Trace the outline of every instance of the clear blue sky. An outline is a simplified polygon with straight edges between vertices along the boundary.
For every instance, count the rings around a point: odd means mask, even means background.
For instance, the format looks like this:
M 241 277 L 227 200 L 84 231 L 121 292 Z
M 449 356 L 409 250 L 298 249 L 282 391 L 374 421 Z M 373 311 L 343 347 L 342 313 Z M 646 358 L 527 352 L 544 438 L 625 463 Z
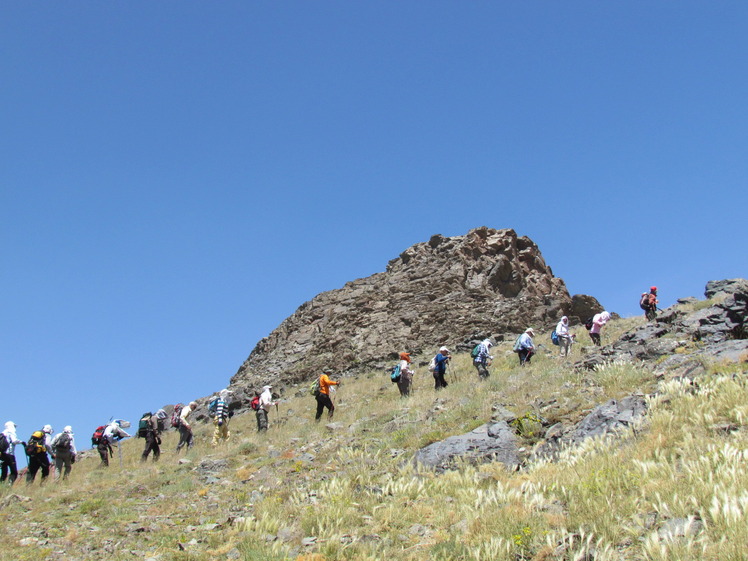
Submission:
M 46 423 L 74 426 L 80 444 L 86 444 L 94 427 L 114 416 L 134 421 L 143 411 L 205 395 L 224 387 L 257 342 L 304 302 L 319 293 L 380 271 L 404 249 L 435 234 L 460 235 L 477 226 L 510 227 L 533 239 L 572 293 L 594 294 L 610 311 L 635 315 L 638 295 L 651 284 L 659 285 L 664 306 L 688 294 L 702 297 L 706 280 L 748 275 L 746 212 L 748 167 L 748 5 L 744 2 L 395 2 L 3 2 L 0 12 L 0 244 L 2 420 L 14 419 L 23 438 Z

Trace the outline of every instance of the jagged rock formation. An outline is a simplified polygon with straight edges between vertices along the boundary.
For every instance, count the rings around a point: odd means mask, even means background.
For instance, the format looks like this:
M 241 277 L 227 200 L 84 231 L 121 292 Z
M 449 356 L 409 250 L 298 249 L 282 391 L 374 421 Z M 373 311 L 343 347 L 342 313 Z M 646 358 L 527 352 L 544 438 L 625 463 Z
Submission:
M 617 360 L 629 361 L 633 360 L 652 361 L 667 356 L 659 365 L 660 370 L 667 369 L 698 356 L 707 356 L 711 359 L 735 361 L 748 356 L 748 282 L 744 278 L 720 281 L 711 281 L 706 285 L 705 296 L 709 299 L 700 307 L 697 300 L 692 298 L 683 299 L 660 314 L 654 322 L 650 322 L 624 335 L 613 344 L 602 348 L 585 358 L 579 365 L 587 368 L 593 368 L 602 363 Z
M 260 341 L 231 381 L 232 389 L 244 393 L 268 380 L 289 383 L 312 379 L 326 366 L 340 373 L 379 367 L 404 350 L 417 354 L 445 345 L 464 350 L 474 341 L 486 337 L 502 340 L 532 326 L 549 325 L 565 314 L 573 319 L 602 309 L 593 297 L 577 297 L 573 302 L 562 279 L 554 277 L 535 243 L 526 237 L 518 237 L 512 229 L 497 230 L 481 227 L 470 231 L 467 235 L 448 238 L 436 234 L 427 242 L 414 245 L 388 264 L 385 272 L 347 283 L 343 288 L 320 294 L 300 307 L 267 337 Z

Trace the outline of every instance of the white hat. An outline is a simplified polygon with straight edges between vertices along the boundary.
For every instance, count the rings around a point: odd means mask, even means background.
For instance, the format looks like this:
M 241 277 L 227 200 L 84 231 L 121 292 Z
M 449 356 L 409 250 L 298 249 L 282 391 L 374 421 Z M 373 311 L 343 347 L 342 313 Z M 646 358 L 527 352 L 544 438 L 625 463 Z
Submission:
M 72 434 L 73 432 L 73 430 L 71 426 L 65 426 L 63 430 L 64 433 Z
M 528 333 L 534 335 L 534 332 L 532 328 L 527 328 L 525 331 L 525 333 Z
M 272 389 L 272 386 L 270 385 L 266 385 L 262 388 L 265 389 Z
M 53 433 L 53 429 L 51 425 L 48 424 L 43 426 L 42 432 L 49 434 Z
M 222 398 L 226 398 L 229 394 L 234 393 L 227 389 L 222 389 L 219 393 L 220 397 Z
M 446 346 L 442 346 L 439 350 L 441 352 L 445 351 L 448 352 L 449 352 L 448 348 Z

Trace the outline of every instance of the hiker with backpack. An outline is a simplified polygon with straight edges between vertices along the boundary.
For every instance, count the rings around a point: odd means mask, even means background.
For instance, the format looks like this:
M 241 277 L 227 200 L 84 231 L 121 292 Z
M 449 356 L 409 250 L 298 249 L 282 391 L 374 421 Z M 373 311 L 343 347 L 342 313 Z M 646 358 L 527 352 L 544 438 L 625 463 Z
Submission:
M 209 413 L 212 415 L 215 428 L 212 443 L 214 447 L 220 442 L 227 442 L 230 436 L 229 423 L 231 415 L 229 409 L 228 397 L 231 392 L 227 389 L 222 389 L 216 397 L 209 405 Z
M 567 316 L 563 316 L 557 325 L 555 331 L 558 342 L 561 357 L 569 356 L 574 337 L 569 330 L 569 322 Z
M 490 375 L 488 368 L 488 363 L 494 358 L 489 353 L 492 346 L 490 339 L 486 339 L 475 346 L 471 354 L 473 358 L 473 364 L 477 371 L 480 380 L 486 380 Z
M 645 312 L 645 316 L 647 320 L 652 321 L 656 318 L 656 314 L 658 301 L 657 296 L 657 286 L 651 286 L 649 293 L 642 293 L 640 300 L 640 306 Z
M 158 461 L 161 452 L 160 450 L 161 440 L 158 419 L 157 415 L 148 412 L 140 418 L 138 429 L 137 436 L 145 439 L 145 446 L 141 456 L 141 462 L 146 462 L 149 454 L 153 451 L 153 462 Z
M 61 477 L 64 481 L 68 476 L 71 470 L 76 457 L 77 451 L 75 446 L 73 430 L 71 426 L 66 426 L 61 433 L 59 433 L 52 439 L 51 446 L 55 463 L 55 480 L 59 481 Z
M 451 358 L 451 354 L 446 346 L 442 346 L 439 351 L 432 360 L 429 366 L 435 380 L 435 390 L 439 390 L 448 386 L 448 384 L 445 378 L 447 367 Z
M 121 420 L 115 420 L 102 427 L 98 427 L 92 438 L 92 442 L 97 441 L 96 447 L 101 459 L 100 467 L 109 467 L 109 457 L 114 455 L 113 453 L 112 444 L 124 438 L 132 437 L 121 426 Z
M 399 376 L 396 382 L 401 397 L 408 397 L 411 391 L 413 376 L 415 372 L 410 368 L 411 361 L 410 354 L 406 352 L 402 352 L 398 354 L 400 360 L 397 366 L 399 370 Z
M 257 428 L 258 432 L 262 432 L 268 430 L 268 413 L 269 411 L 275 403 L 273 400 L 272 389 L 272 385 L 265 385 L 259 397 L 256 410 L 255 411 L 257 423 Z
M 34 481 L 37 472 L 41 470 L 41 474 L 42 484 L 48 476 L 50 471 L 50 460 L 48 454 L 53 456 L 51 444 L 51 435 L 53 431 L 51 425 L 45 425 L 42 430 L 33 432 L 26 445 L 25 450 L 28 458 L 26 478 L 26 484 L 29 485 Z
M 333 381 L 329 376 L 333 372 L 329 369 L 325 369 L 318 379 L 318 389 L 315 396 L 317 405 L 315 420 L 318 423 L 326 407 L 328 410 L 328 419 L 332 419 L 335 407 L 330 395 L 331 387 L 340 385 L 340 381 Z
M 168 415 L 166 411 L 162 408 L 156 412 L 157 428 L 159 435 L 165 431 L 167 427 L 166 426 Z
M 182 447 L 186 446 L 188 449 L 192 447 L 194 443 L 194 438 L 192 429 L 187 419 L 192 412 L 197 409 L 197 403 L 193 401 L 186 406 L 182 407 L 178 417 L 178 427 L 180 438 L 176 448 L 176 452 L 180 451 Z
M 534 332 L 532 328 L 527 328 L 519 337 L 515 345 L 516 352 L 518 353 L 520 364 L 522 366 L 531 362 L 531 358 L 535 352 L 535 348 L 533 340 Z
M 18 439 L 16 430 L 18 425 L 11 421 L 5 422 L 5 428 L 0 435 L 0 483 L 9 480 L 11 486 L 15 482 L 18 476 L 17 465 L 15 455 L 15 446 L 21 444 L 25 449 L 26 443 Z
M 611 318 L 610 314 L 606 310 L 600 313 L 593 316 L 592 321 L 592 326 L 590 329 L 589 333 L 594 345 L 597 346 L 601 346 L 601 331 L 603 327 Z

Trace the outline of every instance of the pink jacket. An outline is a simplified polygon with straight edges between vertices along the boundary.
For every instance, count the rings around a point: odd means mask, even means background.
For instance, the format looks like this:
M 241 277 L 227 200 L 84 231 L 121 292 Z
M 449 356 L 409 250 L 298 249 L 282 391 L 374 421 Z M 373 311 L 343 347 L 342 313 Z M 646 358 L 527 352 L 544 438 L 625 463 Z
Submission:
M 591 329 L 590 328 L 590 333 L 600 333 L 602 328 L 610 319 L 610 314 L 606 311 L 601 312 L 603 313 L 597 314 L 593 317 L 593 325 Z

